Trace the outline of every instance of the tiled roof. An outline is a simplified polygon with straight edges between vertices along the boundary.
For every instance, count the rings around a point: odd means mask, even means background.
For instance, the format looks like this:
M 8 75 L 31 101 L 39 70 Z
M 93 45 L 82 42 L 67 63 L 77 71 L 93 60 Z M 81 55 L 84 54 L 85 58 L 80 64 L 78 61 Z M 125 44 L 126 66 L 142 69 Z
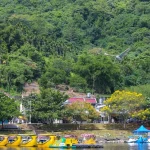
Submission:
M 75 98 L 70 98 L 66 101 L 69 103 L 72 103 L 78 101 L 83 101 L 88 102 L 92 104 L 96 104 L 97 103 L 96 98 L 85 98 L 73 97 Z

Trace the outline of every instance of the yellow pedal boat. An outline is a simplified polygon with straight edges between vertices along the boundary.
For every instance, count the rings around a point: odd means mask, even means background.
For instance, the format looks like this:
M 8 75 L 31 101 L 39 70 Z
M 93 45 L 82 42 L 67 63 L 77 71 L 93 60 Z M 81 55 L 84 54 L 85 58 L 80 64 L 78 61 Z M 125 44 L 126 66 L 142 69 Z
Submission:
M 5 145 L 9 147 L 14 146 L 19 146 L 22 140 L 22 137 L 19 135 L 9 135 L 8 138 L 8 143 Z
M 80 148 L 84 149 L 85 147 L 85 149 L 88 148 L 103 148 L 103 145 L 96 143 L 96 136 L 93 134 L 81 134 L 81 136 L 80 136 L 78 144 L 74 144 L 72 145 L 78 149 Z
M 6 135 L 0 135 L 0 146 L 5 146 L 8 142 L 8 136 Z
M 50 145 L 54 143 L 56 139 L 56 135 L 44 134 L 39 134 L 37 138 L 37 146 L 43 148 L 44 147 L 45 148 L 49 148 Z
M 19 146 L 24 147 L 33 147 L 37 146 L 37 136 L 36 135 L 28 134 L 18 134 L 21 136 L 22 140 Z
M 84 144 L 96 144 L 96 136 L 93 134 L 81 134 L 81 143 Z
M 75 135 L 67 134 L 69 135 L 64 135 L 64 138 L 66 138 L 66 144 L 70 144 L 70 143 L 74 144 L 78 144 L 78 139 L 76 135 Z

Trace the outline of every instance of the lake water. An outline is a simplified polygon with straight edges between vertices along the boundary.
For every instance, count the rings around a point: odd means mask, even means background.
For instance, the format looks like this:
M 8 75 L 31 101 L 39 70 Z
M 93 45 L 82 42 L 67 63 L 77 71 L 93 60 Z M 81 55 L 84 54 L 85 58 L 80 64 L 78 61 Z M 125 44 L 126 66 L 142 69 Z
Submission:
M 149 144 L 143 143 L 145 144 L 135 144 L 119 143 L 107 143 L 103 144 L 104 146 L 104 148 L 100 148 L 92 149 L 94 148 L 90 149 L 78 149 L 81 150 L 150 150 L 150 142 Z M 0 150 L 62 150 L 60 149 L 44 148 L 28 147 L 0 147 Z M 69 150 L 71 150 L 70 148 Z

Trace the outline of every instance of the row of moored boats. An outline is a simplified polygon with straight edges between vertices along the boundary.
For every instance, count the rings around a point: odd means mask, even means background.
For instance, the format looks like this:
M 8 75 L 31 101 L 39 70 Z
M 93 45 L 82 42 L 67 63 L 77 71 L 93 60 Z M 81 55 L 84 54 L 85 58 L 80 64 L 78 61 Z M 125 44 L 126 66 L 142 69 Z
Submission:
M 96 139 L 95 135 L 91 134 L 82 134 L 80 137 L 80 141 L 79 138 L 77 136 L 73 135 L 64 135 L 63 137 L 55 135 L 45 134 L 34 135 L 30 134 L 14 134 L 10 135 L 0 135 L 0 146 L 5 146 L 10 147 L 14 146 L 27 147 L 33 147 L 58 148 L 103 148 L 103 146 L 99 144 L 96 143 Z

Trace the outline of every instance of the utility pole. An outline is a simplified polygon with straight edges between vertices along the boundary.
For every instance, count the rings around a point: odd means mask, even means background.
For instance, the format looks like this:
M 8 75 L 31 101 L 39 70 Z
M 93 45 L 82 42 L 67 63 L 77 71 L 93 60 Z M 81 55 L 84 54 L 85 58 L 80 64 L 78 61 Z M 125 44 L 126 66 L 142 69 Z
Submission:
M 29 111 L 30 111 L 29 119 L 29 123 L 31 123 L 31 98 L 30 100 L 30 107 Z

